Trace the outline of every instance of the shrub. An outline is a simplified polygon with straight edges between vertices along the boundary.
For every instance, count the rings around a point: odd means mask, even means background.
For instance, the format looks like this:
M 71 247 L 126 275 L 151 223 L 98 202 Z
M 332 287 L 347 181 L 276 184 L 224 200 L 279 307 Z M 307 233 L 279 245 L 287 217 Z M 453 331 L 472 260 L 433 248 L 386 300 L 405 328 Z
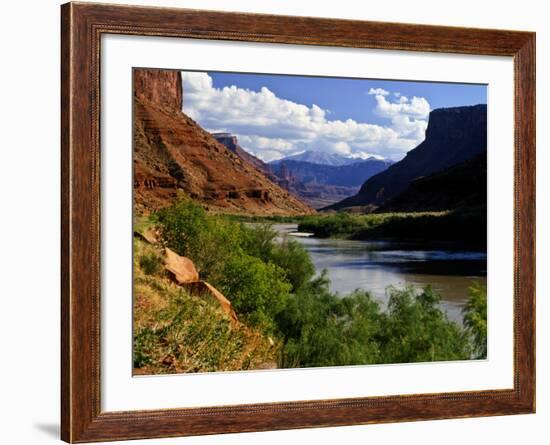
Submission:
M 413 288 L 399 290 L 390 288 L 390 302 L 385 312 L 368 292 L 356 292 L 343 298 L 330 293 L 325 281 L 313 281 L 309 289 L 296 295 L 289 303 L 287 308 L 277 319 L 280 330 L 286 335 L 280 361 L 280 366 L 289 367 L 346 365 L 388 363 L 406 363 L 428 361 L 469 359 L 471 351 L 467 333 L 457 324 L 448 320 L 445 314 L 438 308 L 439 296 L 428 287 L 419 293 Z
M 376 334 L 378 330 L 378 306 L 367 293 L 357 293 L 341 299 L 325 290 L 320 293 L 303 291 L 293 299 L 288 309 L 279 319 L 280 327 L 285 332 L 286 337 L 280 360 L 280 366 L 285 367 L 335 366 L 379 363 L 379 346 L 376 341 Z
M 419 293 L 412 287 L 401 290 L 389 288 L 390 296 L 387 312 L 382 315 L 382 363 L 401 363 L 425 361 L 435 361 L 469 359 L 471 350 L 467 333 L 456 323 L 449 321 L 445 313 L 439 307 L 440 297 L 428 286 Z
M 474 357 L 480 359 L 485 359 L 487 356 L 487 291 L 485 286 L 476 281 L 469 289 L 470 297 L 463 311 L 463 315 L 464 324 L 473 339 Z
M 162 236 L 166 244 L 180 254 L 192 259 L 202 278 L 213 282 L 220 281 L 226 259 L 240 250 L 242 240 L 241 225 L 227 221 L 219 217 L 208 215 L 205 210 L 190 201 L 180 200 L 171 206 L 160 211 L 157 216 L 161 229 Z
M 141 255 L 139 259 L 139 265 L 146 275 L 155 275 L 161 272 L 163 259 L 157 252 L 153 251 L 152 252 L 148 252 Z
M 228 258 L 224 270 L 224 275 L 218 284 L 224 294 L 230 296 L 233 305 L 237 313 L 244 315 L 250 324 L 260 326 L 269 331 L 274 329 L 273 318 L 285 308 L 292 285 L 287 281 L 285 271 L 273 263 L 265 263 L 261 259 L 246 255 L 235 255 Z
M 274 244 L 277 234 L 270 223 L 261 222 L 263 223 L 255 223 L 251 225 L 241 225 L 241 230 L 243 237 L 242 246 L 245 253 L 251 256 L 257 257 L 265 262 L 269 262 L 272 258 L 272 253 L 274 248 Z
M 271 252 L 270 259 L 286 272 L 287 279 L 291 283 L 293 292 L 297 292 L 305 286 L 311 280 L 315 273 L 315 268 L 308 252 L 297 241 L 285 238 L 281 243 L 273 247 Z

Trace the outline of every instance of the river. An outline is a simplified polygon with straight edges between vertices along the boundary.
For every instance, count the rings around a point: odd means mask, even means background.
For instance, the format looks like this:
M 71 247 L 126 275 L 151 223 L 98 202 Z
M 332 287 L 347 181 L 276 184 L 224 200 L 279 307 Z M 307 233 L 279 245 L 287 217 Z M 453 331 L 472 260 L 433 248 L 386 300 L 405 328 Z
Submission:
M 288 235 L 302 244 L 310 254 L 318 275 L 325 268 L 331 281 L 331 291 L 344 295 L 358 289 L 370 291 L 373 296 L 384 303 L 388 300 L 386 289 L 391 285 L 400 288 L 410 285 L 420 288 L 430 284 L 434 290 L 442 296 L 441 306 L 447 313 L 450 319 L 461 323 L 462 319 L 461 311 L 468 298 L 468 288 L 475 280 L 486 284 L 486 253 L 473 251 L 436 247 L 427 248 L 417 243 L 393 241 L 363 241 L 292 236 L 297 230 L 297 224 L 275 224 L 274 228 L 283 236 Z

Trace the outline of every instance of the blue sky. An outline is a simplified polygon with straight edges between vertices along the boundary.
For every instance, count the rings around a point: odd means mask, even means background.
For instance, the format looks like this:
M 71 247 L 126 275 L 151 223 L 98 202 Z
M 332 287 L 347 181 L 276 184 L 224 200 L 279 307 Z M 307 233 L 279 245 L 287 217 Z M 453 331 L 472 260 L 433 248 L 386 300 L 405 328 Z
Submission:
M 314 104 L 331 111 L 330 118 L 344 120 L 350 118 L 360 122 L 365 121 L 382 124 L 385 120 L 374 112 L 375 101 L 372 99 L 372 108 L 357 98 L 365 94 L 372 88 L 380 88 L 407 96 L 417 96 L 426 98 L 432 109 L 455 106 L 474 105 L 487 102 L 485 85 L 402 81 L 296 76 L 210 72 L 214 87 L 221 88 L 227 86 L 236 85 L 242 88 L 259 91 L 262 86 L 266 86 L 279 97 L 310 106 Z
M 308 150 L 318 150 L 336 153 L 349 157 L 365 158 L 372 155 L 398 160 L 423 140 L 430 111 L 437 108 L 487 103 L 486 85 L 318 77 L 208 72 L 183 72 L 183 110 L 209 131 L 228 131 L 236 134 L 242 147 L 264 160 L 269 161 Z

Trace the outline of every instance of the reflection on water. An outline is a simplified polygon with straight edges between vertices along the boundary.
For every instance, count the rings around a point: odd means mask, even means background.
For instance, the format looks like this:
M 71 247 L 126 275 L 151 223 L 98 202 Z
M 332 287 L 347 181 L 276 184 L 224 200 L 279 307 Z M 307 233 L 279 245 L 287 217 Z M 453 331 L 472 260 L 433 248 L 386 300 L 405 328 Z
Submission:
M 421 287 L 430 284 L 434 290 L 442 296 L 442 305 L 451 319 L 458 321 L 462 319 L 461 310 L 468 297 L 468 288 L 474 280 L 486 284 L 486 252 L 478 252 L 436 248 L 426 249 L 425 245 L 395 241 L 363 241 L 293 237 L 308 250 L 318 273 L 326 268 L 331 282 L 331 291 L 343 294 L 347 294 L 357 289 L 368 290 L 379 300 L 387 302 L 386 288 L 391 285 L 400 288 L 410 285 Z M 297 224 L 278 224 L 273 226 L 280 234 L 287 234 L 297 230 Z

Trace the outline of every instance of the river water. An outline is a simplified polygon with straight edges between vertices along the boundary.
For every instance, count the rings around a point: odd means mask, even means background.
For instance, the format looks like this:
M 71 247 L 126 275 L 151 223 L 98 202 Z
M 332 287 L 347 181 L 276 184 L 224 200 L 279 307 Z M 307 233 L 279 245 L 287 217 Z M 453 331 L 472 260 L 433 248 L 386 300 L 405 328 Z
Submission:
M 441 306 L 447 313 L 451 320 L 462 322 L 462 309 L 468 298 L 468 288 L 475 281 L 486 283 L 486 252 L 467 251 L 449 247 L 427 247 L 418 243 L 391 241 L 363 241 L 293 236 L 292 233 L 297 231 L 297 224 L 275 224 L 274 228 L 283 236 L 290 236 L 302 244 L 310 254 L 318 275 L 325 268 L 331 281 L 331 291 L 345 295 L 357 289 L 370 291 L 373 296 L 384 303 L 388 301 L 387 288 L 391 285 L 400 288 L 410 285 L 420 288 L 429 284 L 442 298 Z

